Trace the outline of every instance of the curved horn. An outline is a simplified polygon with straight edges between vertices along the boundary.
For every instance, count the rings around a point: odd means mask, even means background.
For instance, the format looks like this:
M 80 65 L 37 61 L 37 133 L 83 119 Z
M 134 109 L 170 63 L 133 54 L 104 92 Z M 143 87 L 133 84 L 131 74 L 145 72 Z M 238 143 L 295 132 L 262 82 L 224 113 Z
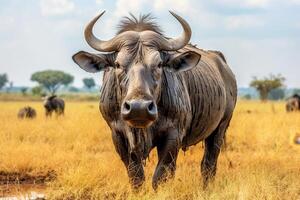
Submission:
M 182 25 L 183 31 L 181 35 L 177 38 L 175 38 L 167 39 L 163 41 L 161 41 L 161 50 L 172 51 L 174 51 L 182 48 L 186 45 L 187 45 L 191 37 L 192 32 L 190 27 L 189 25 L 183 18 L 171 11 L 169 11 L 180 23 Z
M 117 50 L 117 45 L 115 39 L 116 38 L 113 38 L 107 41 L 104 41 L 97 38 L 95 36 L 93 33 L 93 28 L 95 24 L 98 20 L 105 12 L 104 10 L 103 12 L 90 21 L 86 27 L 84 33 L 85 39 L 90 46 L 96 50 L 104 52 L 109 52 Z

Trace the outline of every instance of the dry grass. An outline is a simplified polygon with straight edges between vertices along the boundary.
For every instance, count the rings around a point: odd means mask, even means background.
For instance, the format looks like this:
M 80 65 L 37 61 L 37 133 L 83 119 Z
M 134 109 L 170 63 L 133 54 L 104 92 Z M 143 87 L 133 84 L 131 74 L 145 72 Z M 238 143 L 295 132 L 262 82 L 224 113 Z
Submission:
M 131 191 L 125 169 L 114 149 L 111 139 L 109 129 L 101 117 L 98 108 L 98 103 L 67 102 L 66 113 L 65 117 L 48 119 L 44 117 L 43 109 L 40 102 L 0 102 L 0 177 L 9 176 L 11 180 L 17 176 L 30 177 L 44 182 L 44 178 L 52 178 L 55 173 L 56 179 L 48 182 L 47 193 L 49 199 L 204 199 L 277 199 L 300 200 L 300 147 L 292 143 L 292 138 L 295 134 L 300 132 L 300 113 L 285 114 L 283 102 L 271 103 L 263 103 L 252 101 L 239 101 L 232 122 L 227 135 L 228 149 L 222 152 L 219 158 L 217 175 L 214 183 L 205 191 L 201 188 L 200 163 L 203 153 L 202 144 L 192 147 L 186 153 L 180 152 L 175 179 L 167 183 L 156 192 L 151 190 L 151 179 L 157 159 L 154 150 L 145 168 L 146 174 L 146 184 L 138 194 Z M 33 120 L 17 120 L 17 110 L 25 105 L 30 105 L 37 109 L 38 117 Z

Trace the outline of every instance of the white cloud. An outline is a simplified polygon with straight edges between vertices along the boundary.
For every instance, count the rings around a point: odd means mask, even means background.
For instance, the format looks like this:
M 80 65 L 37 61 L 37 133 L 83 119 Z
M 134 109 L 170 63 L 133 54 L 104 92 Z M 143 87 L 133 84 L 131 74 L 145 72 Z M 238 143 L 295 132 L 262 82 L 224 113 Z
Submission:
M 15 22 L 15 18 L 12 16 L 0 15 L 0 31 L 3 31 L 7 30 L 13 26 Z
M 96 24 L 95 29 L 95 33 L 100 35 L 104 38 L 101 39 L 105 39 L 105 37 L 110 38 L 113 36 L 116 31 L 116 26 L 117 24 L 123 16 L 128 16 L 128 13 L 132 13 L 137 14 L 142 13 L 143 9 L 144 8 L 148 6 L 151 7 L 151 3 L 150 5 L 148 0 L 116 0 L 114 4 L 114 11 L 111 13 L 107 12 L 102 18 L 100 23 L 102 23 L 102 26 Z M 103 0 L 96 0 L 96 3 L 101 1 Z M 97 14 L 99 14 L 99 11 L 97 11 Z
M 83 33 L 84 27 L 88 21 L 102 10 L 108 10 L 95 26 L 95 35 L 104 40 L 112 38 L 116 30 L 116 25 L 124 15 L 128 16 L 129 11 L 136 15 L 143 13 L 153 12 L 157 22 L 161 25 L 167 36 L 172 37 L 177 36 L 182 31 L 179 23 L 167 11 L 172 10 L 187 20 L 192 28 L 192 42 L 205 49 L 217 49 L 223 51 L 240 84 L 247 86 L 253 75 L 262 76 L 271 73 L 281 73 L 285 75 L 289 86 L 299 86 L 300 82 L 297 76 L 299 70 L 296 60 L 300 40 L 294 36 L 296 31 L 300 31 L 300 24 L 296 19 L 298 15 L 294 11 L 300 3 L 300 0 L 215 0 L 211 3 L 195 0 L 151 0 L 118 0 L 114 1 L 92 0 L 93 4 L 83 0 L 39 0 L 29 5 L 24 1 L 22 4 L 11 3 L 3 7 L 0 14 L 0 53 L 2 61 L 1 71 L 8 73 L 10 80 L 14 81 L 15 85 L 35 85 L 29 79 L 32 72 L 47 69 L 60 69 L 75 75 L 75 85 L 82 86 L 82 78 L 88 75 L 80 70 L 71 59 L 71 55 L 80 50 L 92 51 L 84 40 Z M 271 23 L 280 17 L 280 23 L 275 24 L 275 29 L 267 30 Z M 257 12 L 250 12 L 242 8 L 264 8 Z M 54 18 L 40 17 L 41 13 L 46 16 L 61 15 Z M 288 27 L 281 35 L 275 31 Z M 72 17 L 65 15 L 72 12 Z M 280 13 L 275 12 L 280 9 Z M 100 76 L 96 73 L 95 77 Z
M 290 0 L 291 5 L 292 4 L 295 4 L 300 5 L 300 0 Z
M 128 14 L 128 12 L 136 13 L 140 13 L 146 10 L 147 11 L 153 11 L 158 13 L 161 12 L 166 12 L 169 10 L 186 14 L 188 14 L 194 9 L 192 5 L 194 5 L 192 1 L 194 0 L 163 0 L 165 1 L 159 0 L 154 0 L 151 2 L 147 0 L 117 0 L 115 4 L 115 10 L 114 12 L 115 16 L 123 16 Z M 198 2 L 197 7 L 198 8 L 199 7 L 199 3 Z
M 298 45 L 300 41 L 299 39 L 283 38 L 261 39 L 248 39 L 237 37 L 229 37 L 227 38 L 218 38 L 208 39 L 202 42 L 202 46 L 201 47 L 220 50 L 224 54 L 229 65 L 235 74 L 238 82 L 238 86 L 248 86 L 252 76 L 262 77 L 272 73 L 276 74 L 280 73 L 287 78 L 286 84 L 290 87 L 299 87 L 300 83 L 298 76 L 299 66 L 297 62 L 294 58 L 298 56 Z
M 128 14 L 128 12 L 140 12 L 140 11 L 147 2 L 146 0 L 120 0 L 116 1 L 116 9 L 114 13 L 118 16 L 122 16 Z
M 264 25 L 265 23 L 263 19 L 261 19 L 261 17 L 253 15 L 240 15 L 236 16 L 231 16 L 225 19 L 224 23 L 226 28 L 231 30 L 234 29 L 240 29 L 247 28 L 260 27 Z
M 179 11 L 183 13 L 189 13 L 187 12 L 193 9 L 192 6 L 193 5 L 191 1 L 189 0 L 164 0 L 166 1 L 158 0 L 154 0 L 153 6 L 156 11 L 160 11 L 169 10 Z
M 263 8 L 267 6 L 271 3 L 271 0 L 222 0 L 218 1 L 225 5 L 232 6 L 238 6 L 247 7 L 251 7 L 255 8 L 255 7 L 259 8 Z
M 265 7 L 269 5 L 270 1 L 271 0 L 246 0 L 245 3 L 246 6 L 255 7 Z
M 70 12 L 74 10 L 75 5 L 73 4 L 75 3 L 70 0 L 41 0 L 40 3 L 41 11 L 42 15 L 48 16 L 49 15 L 63 15 Z
M 104 0 L 96 0 L 96 4 L 101 5 L 104 3 Z

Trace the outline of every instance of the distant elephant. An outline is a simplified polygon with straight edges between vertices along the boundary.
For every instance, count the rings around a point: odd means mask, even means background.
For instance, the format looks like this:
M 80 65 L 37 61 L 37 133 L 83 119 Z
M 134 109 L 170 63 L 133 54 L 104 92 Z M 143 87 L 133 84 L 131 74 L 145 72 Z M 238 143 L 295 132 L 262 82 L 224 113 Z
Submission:
M 47 117 L 52 115 L 52 112 L 55 112 L 57 116 L 60 115 L 64 115 L 65 103 L 63 99 L 59 98 L 55 95 L 51 95 L 53 96 L 46 97 L 45 102 L 44 100 L 44 105 L 46 112 L 47 113 L 45 113 Z
M 300 96 L 298 94 L 294 94 L 293 96 L 287 99 L 286 106 L 286 111 L 288 112 L 299 111 L 300 109 Z
M 35 109 L 31 108 L 33 107 L 27 106 L 25 107 L 20 109 L 18 113 L 18 118 L 23 119 L 25 118 L 32 119 L 36 117 L 36 113 Z

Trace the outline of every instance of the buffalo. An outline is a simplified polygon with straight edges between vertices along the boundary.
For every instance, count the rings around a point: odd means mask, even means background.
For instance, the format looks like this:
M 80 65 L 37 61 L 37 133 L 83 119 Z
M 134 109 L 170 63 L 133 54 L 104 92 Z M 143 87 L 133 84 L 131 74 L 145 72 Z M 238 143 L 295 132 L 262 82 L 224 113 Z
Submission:
M 294 144 L 300 145 L 300 133 L 298 133 L 294 136 L 293 140 Z
M 20 109 L 18 113 L 18 118 L 22 119 L 26 118 L 31 119 L 35 118 L 37 114 L 36 113 L 35 109 L 29 106 L 27 106 L 25 107 Z
M 62 115 L 64 115 L 65 103 L 63 99 L 59 98 L 55 95 L 50 96 L 46 97 L 44 102 L 44 106 L 46 113 L 45 113 L 47 117 L 51 117 L 53 112 L 55 112 L 57 116 Z
M 96 22 L 105 13 L 103 12 L 89 22 L 84 31 L 85 39 L 90 46 L 101 53 L 94 54 L 80 51 L 73 56 L 73 60 L 84 70 L 92 73 L 104 71 L 100 100 L 100 111 L 111 130 L 114 146 L 125 166 L 133 188 L 139 188 L 143 183 L 145 179 L 143 164 L 152 149 L 157 147 L 158 161 L 152 180 L 152 185 L 155 190 L 160 183 L 174 176 L 176 168 L 176 161 L 180 149 L 187 150 L 189 146 L 194 145 L 204 140 L 205 150 L 201 165 L 201 171 L 203 178 L 203 186 L 206 187 L 209 182 L 216 174 L 217 160 L 225 137 L 225 133 L 233 114 L 237 98 L 237 87 L 235 77 L 228 65 L 223 54 L 218 51 L 208 51 L 201 49 L 189 43 L 192 32 L 190 26 L 183 18 L 172 12 L 171 13 L 181 25 L 183 29 L 182 34 L 175 38 L 170 38 L 163 35 L 160 27 L 155 23 L 150 15 L 144 15 L 139 18 L 133 16 L 124 18 L 120 23 L 117 35 L 108 41 L 101 40 L 94 35 L 92 31 Z
M 298 94 L 294 94 L 293 96 L 287 99 L 286 106 L 286 111 L 288 112 L 299 111 L 300 109 L 300 96 Z

